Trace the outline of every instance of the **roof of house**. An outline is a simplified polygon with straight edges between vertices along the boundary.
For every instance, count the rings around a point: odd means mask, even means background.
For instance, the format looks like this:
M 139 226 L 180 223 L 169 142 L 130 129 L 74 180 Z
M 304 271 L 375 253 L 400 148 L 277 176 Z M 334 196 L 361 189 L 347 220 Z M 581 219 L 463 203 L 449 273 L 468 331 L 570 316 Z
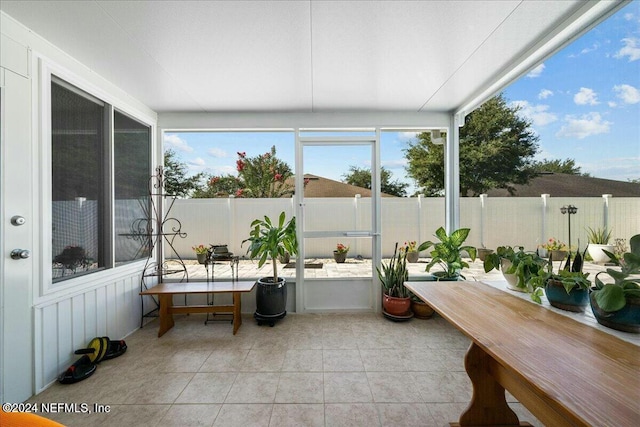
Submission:
M 640 197 L 640 184 L 613 180 L 576 175 L 557 173 L 544 173 L 530 181 L 528 185 L 514 185 L 515 190 L 514 194 L 510 194 L 507 189 L 495 189 L 487 191 L 488 197 L 538 197 L 542 194 L 549 194 L 553 197 L 599 197 L 605 194 L 610 194 L 616 197 Z
M 313 197 L 355 197 L 356 194 L 359 194 L 363 197 L 371 197 L 371 190 L 366 188 L 352 185 L 337 181 L 331 179 L 310 174 L 305 174 L 305 179 L 308 179 L 308 183 L 305 187 L 304 197 L 310 198 Z M 392 195 L 382 193 L 382 197 L 395 197 Z

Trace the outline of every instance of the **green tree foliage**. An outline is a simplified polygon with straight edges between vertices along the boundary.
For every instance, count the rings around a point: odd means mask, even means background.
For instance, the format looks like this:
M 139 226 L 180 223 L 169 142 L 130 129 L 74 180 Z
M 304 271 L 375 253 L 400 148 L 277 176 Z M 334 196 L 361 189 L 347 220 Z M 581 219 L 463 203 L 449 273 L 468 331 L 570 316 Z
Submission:
M 177 158 L 177 155 L 174 150 L 169 149 L 164 152 L 164 175 L 165 189 L 168 194 L 172 194 L 181 197 L 189 197 L 194 191 L 200 187 L 204 174 L 200 173 L 189 177 L 186 176 L 187 172 L 187 166 Z
M 506 188 L 512 192 L 512 184 L 525 184 L 536 174 L 532 168 L 533 156 L 538 150 L 538 138 L 530 128 L 530 122 L 518 116 L 519 107 L 508 107 L 502 93 L 488 101 L 466 117 L 464 126 L 460 128 L 460 191 L 462 196 L 475 196 L 494 188 Z M 444 188 L 444 146 L 431 143 L 430 132 L 418 134 L 417 140 L 411 142 L 405 152 L 408 162 L 407 172 L 418 184 L 420 193 L 430 196 L 442 195 Z
M 407 194 L 406 189 L 409 184 L 403 183 L 398 180 L 391 181 L 392 173 L 384 167 L 381 167 L 381 191 L 384 193 L 394 195 L 400 197 L 405 197 Z M 359 168 L 355 166 L 350 166 L 348 173 L 343 175 L 344 181 L 349 184 L 369 189 L 371 189 L 371 170 L 367 168 Z
M 545 159 L 541 161 L 533 161 L 532 167 L 536 173 L 547 172 L 569 174 L 574 175 L 591 176 L 587 173 L 582 173 L 580 167 L 575 165 L 575 160 L 571 159 L 567 159 L 563 160 L 555 159 L 553 160 Z
M 206 186 L 195 193 L 193 197 L 228 197 L 231 193 L 237 197 L 254 198 L 269 198 L 290 197 L 294 192 L 293 173 L 288 164 L 276 157 L 276 149 L 273 145 L 270 151 L 254 157 L 247 157 L 245 152 L 237 152 L 238 158 L 236 162 L 237 178 L 231 175 L 217 176 L 210 176 Z

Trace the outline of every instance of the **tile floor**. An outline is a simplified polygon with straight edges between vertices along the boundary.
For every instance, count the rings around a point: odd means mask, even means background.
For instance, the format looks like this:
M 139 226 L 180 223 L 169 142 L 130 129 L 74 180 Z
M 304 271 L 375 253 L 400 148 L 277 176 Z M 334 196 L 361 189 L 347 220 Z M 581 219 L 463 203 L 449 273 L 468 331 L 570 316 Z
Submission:
M 227 321 L 204 324 L 202 315 L 176 316 L 176 326 L 161 338 L 157 338 L 157 319 L 126 338 L 129 351 L 119 358 L 102 362 L 92 377 L 73 385 L 55 384 L 30 400 L 39 402 L 96 403 L 109 406 L 110 413 L 60 413 L 46 415 L 68 426 L 116 425 L 121 426 L 337 426 L 444 426 L 457 419 L 469 400 L 471 386 L 463 367 L 463 357 L 469 344 L 468 340 L 437 315 L 429 320 L 412 319 L 403 323 L 390 322 L 380 315 L 368 314 L 289 314 L 274 327 L 260 326 L 247 314 L 237 336 L 232 336 L 232 327 Z M 538 426 L 539 422 L 523 407 L 508 395 L 511 406 L 521 419 Z

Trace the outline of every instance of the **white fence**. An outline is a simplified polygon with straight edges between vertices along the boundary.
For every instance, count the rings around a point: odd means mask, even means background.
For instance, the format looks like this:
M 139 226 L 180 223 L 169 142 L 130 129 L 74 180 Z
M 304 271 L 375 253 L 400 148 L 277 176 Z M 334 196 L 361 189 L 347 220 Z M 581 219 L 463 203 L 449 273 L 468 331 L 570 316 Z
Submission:
M 494 248 L 501 245 L 522 245 L 531 251 L 552 236 L 568 243 L 569 215 L 561 213 L 561 206 L 573 205 L 578 208 L 577 214 L 571 215 L 571 242 L 574 247 L 580 242 L 581 249 L 587 246 L 587 227 L 595 228 L 604 226 L 613 230 L 612 237 L 627 239 L 640 232 L 640 198 L 615 198 L 605 195 L 600 198 L 552 198 L 546 195 L 536 198 L 490 198 L 483 196 L 476 198 L 461 198 L 461 226 L 472 229 L 466 243 L 478 247 Z M 247 245 L 241 246 L 242 241 L 249 236 L 250 222 L 267 214 L 274 221 L 283 210 L 289 219 L 294 213 L 293 199 L 253 199 L 229 198 L 225 199 L 182 199 L 176 201 L 170 214 L 182 223 L 182 230 L 187 233 L 186 239 L 176 239 L 175 248 L 183 259 L 192 259 L 196 257 L 191 247 L 200 244 L 227 244 L 233 253 L 245 256 Z M 382 198 L 381 203 L 382 239 L 383 257 L 391 256 L 395 242 L 433 240 L 433 232 L 444 223 L 444 198 Z M 371 198 L 319 198 L 305 199 L 305 230 L 310 231 L 335 230 L 369 230 L 371 222 Z M 306 239 L 305 246 L 307 258 L 330 258 L 337 242 L 348 244 L 351 248 L 349 256 L 371 257 L 370 240 L 361 238 L 325 239 Z

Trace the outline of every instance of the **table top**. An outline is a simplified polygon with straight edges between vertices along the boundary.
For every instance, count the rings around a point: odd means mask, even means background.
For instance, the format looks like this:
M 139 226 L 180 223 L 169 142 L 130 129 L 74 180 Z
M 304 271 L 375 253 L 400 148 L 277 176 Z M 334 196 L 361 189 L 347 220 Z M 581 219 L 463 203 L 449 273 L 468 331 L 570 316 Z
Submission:
M 251 292 L 255 285 L 256 281 L 217 281 L 215 282 L 193 282 L 171 283 L 161 283 L 140 293 L 140 295 L 178 294 L 193 293 L 214 293 L 237 292 Z
M 509 294 L 481 282 L 460 281 L 456 282 L 406 282 L 407 287 L 427 303 L 444 318 L 466 335 L 506 369 L 537 387 L 545 397 L 552 401 L 559 402 L 576 417 L 589 425 L 635 425 L 640 419 L 640 347 L 593 327 L 585 325 L 540 306 Z

